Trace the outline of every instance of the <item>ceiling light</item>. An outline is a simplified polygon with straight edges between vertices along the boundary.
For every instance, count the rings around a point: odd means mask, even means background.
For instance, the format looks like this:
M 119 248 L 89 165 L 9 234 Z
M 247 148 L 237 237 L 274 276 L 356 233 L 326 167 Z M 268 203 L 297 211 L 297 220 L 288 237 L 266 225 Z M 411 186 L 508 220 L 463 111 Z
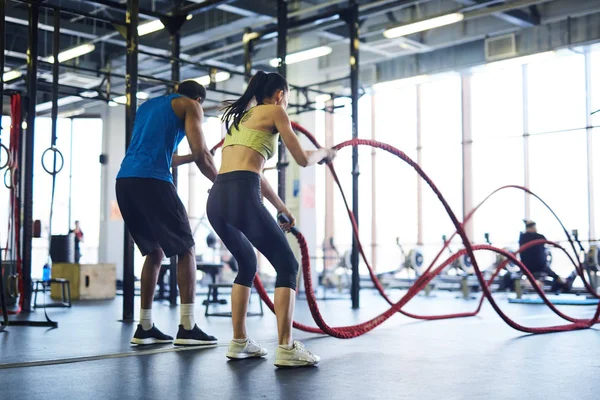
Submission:
M 230 79 L 231 74 L 228 72 L 222 71 L 220 71 L 215 74 L 215 82 L 222 82 L 227 80 Z M 209 85 L 211 83 L 210 76 L 211 75 L 206 75 L 201 77 L 193 79 L 194 80 L 199 83 L 205 86 Z
M 3 81 L 6 82 L 19 78 L 23 75 L 22 74 L 19 70 L 10 70 L 10 71 L 3 73 Z
M 189 14 L 186 16 L 186 20 L 188 21 L 192 19 L 193 18 L 193 14 Z
M 64 51 L 59 53 L 58 58 L 59 63 L 73 59 L 89 53 L 95 50 L 95 45 L 91 43 L 87 43 Z M 55 57 L 51 56 L 47 59 L 49 63 L 54 63 L 54 58 Z
M 127 102 L 127 97 L 128 96 L 125 95 L 114 98 L 113 101 L 119 104 L 126 104 Z M 149 98 L 149 94 L 145 92 L 137 92 L 136 94 L 136 98 L 140 100 L 145 100 Z
M 288 65 L 320 57 L 328 55 L 332 52 L 332 48 L 328 46 L 322 46 L 311 49 L 290 54 L 286 56 L 285 60 Z M 272 67 L 277 67 L 280 63 L 280 58 L 276 58 L 269 61 Z
M 113 107 L 115 107 L 119 105 L 119 104 L 113 101 L 109 101 L 108 104 L 108 106 Z
M 67 118 L 68 118 L 84 114 L 87 111 L 83 108 L 78 108 L 76 109 L 67 111 L 60 113 L 58 113 L 58 117 Z
M 94 98 L 98 96 L 98 92 L 93 90 L 89 90 L 91 91 L 85 91 L 78 94 L 81 96 L 87 98 Z
M 315 97 L 315 102 L 318 103 L 324 103 L 330 100 L 331 98 L 331 96 L 327 94 L 320 94 Z
M 464 18 L 464 14 L 460 13 L 454 13 L 421 21 L 404 25 L 384 31 L 383 35 L 389 39 L 408 35 L 456 23 L 462 21 Z
M 138 34 L 139 36 L 143 36 L 160 30 L 164 28 L 164 27 L 163 23 L 159 20 L 154 20 L 149 22 L 148 22 L 138 26 Z
M 57 100 L 57 104 L 59 107 L 74 103 L 82 100 L 80 97 L 76 96 L 66 96 L 68 97 L 64 97 Z M 52 109 L 52 101 L 48 101 L 50 102 L 47 102 L 36 105 L 36 112 L 40 112 L 47 111 Z

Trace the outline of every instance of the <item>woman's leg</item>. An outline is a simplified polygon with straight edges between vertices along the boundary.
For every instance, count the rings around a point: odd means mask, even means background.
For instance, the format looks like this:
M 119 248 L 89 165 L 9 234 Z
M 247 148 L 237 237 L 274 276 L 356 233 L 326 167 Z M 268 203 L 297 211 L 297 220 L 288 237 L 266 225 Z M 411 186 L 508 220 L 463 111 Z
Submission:
M 279 287 L 275 289 L 275 299 L 274 304 L 278 327 L 278 345 L 288 345 L 292 343 L 292 328 L 295 304 L 296 292 L 292 289 L 284 287 Z

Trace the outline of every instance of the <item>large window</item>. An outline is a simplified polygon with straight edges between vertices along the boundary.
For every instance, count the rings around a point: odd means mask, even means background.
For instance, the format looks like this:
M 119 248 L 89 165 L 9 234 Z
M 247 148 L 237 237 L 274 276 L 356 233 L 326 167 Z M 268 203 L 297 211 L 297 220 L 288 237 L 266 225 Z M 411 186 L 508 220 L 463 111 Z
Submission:
M 482 201 L 493 191 L 505 185 L 524 185 L 523 129 L 522 88 L 522 68 L 518 66 L 504 69 L 488 69 L 475 73 L 471 79 L 472 150 L 473 206 L 477 206 Z M 484 241 L 484 234 L 489 233 L 491 242 L 497 246 L 516 246 L 524 215 L 524 194 L 514 189 L 507 189 L 496 194 L 479 209 L 473 218 L 473 241 L 480 243 Z
M 101 188 L 99 155 L 102 147 L 102 119 L 58 119 L 56 147 L 64 157 L 63 169 L 56 175 L 56 181 L 51 234 L 49 230 L 50 202 L 52 191 L 52 176 L 45 172 L 42 166 L 42 155 L 51 144 L 52 122 L 50 118 L 38 117 L 35 122 L 34 165 L 33 218 L 42 221 L 42 238 L 33 239 L 32 268 L 32 277 L 41 277 L 43 266 L 48 260 L 49 235 L 65 235 L 74 227 L 74 221 L 79 220 L 84 234 L 84 241 L 81 245 L 81 263 L 96 263 L 98 259 L 100 206 L 100 192 Z M 52 153 L 48 152 L 43 160 L 47 167 L 52 170 L 53 160 Z
M 461 80 L 459 74 L 451 74 L 422 85 L 420 103 L 421 113 L 422 167 L 427 175 L 431 178 L 446 199 L 458 219 L 462 221 L 462 145 Z M 422 223 L 423 231 L 425 262 L 432 261 L 431 256 L 440 249 L 442 235 L 451 235 L 455 230 L 451 220 L 433 191 L 424 182 L 422 193 L 423 219 Z M 456 247 L 461 242 L 456 240 Z
M 584 55 L 571 53 L 566 56 L 556 56 L 551 59 L 530 64 L 527 68 L 529 123 L 529 133 L 550 132 L 572 129 L 579 129 L 585 127 L 586 121 L 585 111 L 586 107 L 585 70 Z
M 396 237 L 406 252 L 416 245 L 418 225 L 417 204 L 417 174 L 411 167 L 395 156 L 384 151 L 377 149 L 375 159 L 376 210 L 377 266 L 378 271 L 395 270 L 401 261 L 401 253 L 396 242 Z M 417 90 L 415 84 L 399 88 L 378 90 L 375 96 L 375 116 L 376 140 L 393 145 L 416 161 L 417 153 Z

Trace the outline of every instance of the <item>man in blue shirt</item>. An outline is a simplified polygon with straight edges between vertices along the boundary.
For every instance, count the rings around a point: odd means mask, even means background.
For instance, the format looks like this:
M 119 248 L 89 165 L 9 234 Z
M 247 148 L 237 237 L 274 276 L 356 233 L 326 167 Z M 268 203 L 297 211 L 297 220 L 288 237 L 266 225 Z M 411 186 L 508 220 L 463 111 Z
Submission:
M 196 281 L 195 245 L 187 214 L 174 186 L 171 169 L 183 164 L 194 162 L 207 178 L 214 181 L 218 173 L 202 132 L 203 111 L 201 105 L 206 96 L 206 88 L 194 81 L 184 81 L 178 85 L 177 93 L 150 99 L 138 108 L 131 141 L 117 177 L 116 190 L 118 204 L 128 230 L 141 252 L 146 257 L 141 275 L 141 310 L 140 321 L 131 344 L 143 345 L 173 342 L 173 338 L 163 333 L 153 324 L 151 313 L 155 289 L 163 258 L 178 255 L 177 275 L 181 298 L 180 312 L 181 319 L 175 345 L 215 345 L 218 339 L 205 333 L 194 323 L 194 308 Z M 180 156 L 173 154 L 185 136 L 188 140 L 192 154 Z

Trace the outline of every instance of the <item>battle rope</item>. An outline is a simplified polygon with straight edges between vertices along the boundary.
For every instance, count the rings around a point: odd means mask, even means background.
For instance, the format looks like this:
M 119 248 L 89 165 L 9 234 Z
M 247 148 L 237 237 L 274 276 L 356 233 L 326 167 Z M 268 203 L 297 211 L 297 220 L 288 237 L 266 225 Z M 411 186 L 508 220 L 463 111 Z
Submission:
M 488 198 L 499 190 L 511 187 L 527 191 L 544 203 L 557 219 L 556 215 L 543 200 L 525 188 L 514 186 L 503 187 L 494 192 L 468 215 L 466 220 L 460 223 L 440 192 L 431 180 L 414 161 L 393 146 L 371 140 L 354 139 L 334 146 L 337 150 L 350 146 L 366 145 L 387 151 L 395 155 L 414 168 L 435 193 L 450 217 L 456 229 L 455 235 L 460 235 L 465 248 L 451 257 L 432 271 L 433 267 L 450 241 L 446 242 L 443 248 L 423 275 L 418 278 L 404 296 L 397 303 L 392 303 L 385 293 L 366 258 L 359 239 L 358 246 L 374 285 L 391 306 L 387 311 L 368 321 L 358 325 L 335 328 L 327 325 L 321 316 L 312 285 L 308 247 L 304 238 L 298 230 L 293 230 L 301 248 L 304 283 L 310 311 L 319 329 L 294 322 L 295 328 L 314 333 L 325 333 L 338 338 L 351 338 L 359 336 L 375 328 L 396 313 L 401 312 L 410 317 L 428 320 L 465 317 L 476 315 L 480 311 L 484 298 L 487 298 L 495 311 L 507 324 L 515 329 L 529 333 L 546 333 L 589 328 L 600 321 L 600 303 L 597 308 L 594 317 L 590 319 L 574 319 L 563 314 L 547 299 L 542 290 L 538 287 L 532 274 L 512 253 L 489 245 L 471 245 L 462 226 Z M 473 312 L 436 316 L 419 316 L 402 311 L 402 307 L 409 301 L 450 264 L 465 254 L 471 258 L 474 270 L 483 292 L 478 308 Z M 531 283 L 534 289 L 552 311 L 572 324 L 546 327 L 527 327 L 517 323 L 505 315 L 493 298 L 489 287 L 493 280 L 508 262 L 512 262 L 520 268 Z M 497 266 L 491 278 L 487 282 L 477 264 L 473 251 L 489 250 L 505 257 L 504 262 Z M 583 279 L 587 289 L 597 296 L 587 283 L 578 257 L 577 265 L 567 251 L 556 243 L 543 241 L 543 242 L 563 250 L 574 264 L 578 274 Z M 330 169 L 341 192 L 353 225 L 354 234 L 358 239 L 358 228 L 349 207 L 333 166 L 329 164 Z M 273 312 L 275 307 L 267 294 L 258 276 L 254 281 L 257 292 Z M 317 147 L 321 147 L 311 134 L 298 124 L 293 124 L 294 129 L 305 134 Z M 563 228 L 575 252 L 575 248 L 570 236 L 561 222 Z M 221 142 L 211 150 L 211 154 L 223 143 Z M 542 244 L 538 242 L 529 245 Z M 526 249 L 527 245 L 520 250 Z

